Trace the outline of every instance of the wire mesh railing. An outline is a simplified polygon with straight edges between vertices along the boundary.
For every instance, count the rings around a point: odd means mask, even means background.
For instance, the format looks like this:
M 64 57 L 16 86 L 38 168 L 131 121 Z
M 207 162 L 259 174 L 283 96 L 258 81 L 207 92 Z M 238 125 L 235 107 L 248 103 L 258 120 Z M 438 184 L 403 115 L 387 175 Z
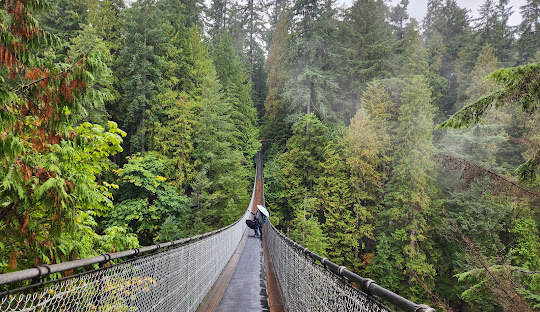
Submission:
M 436 312 L 435 310 L 425 305 L 416 304 L 376 284 L 373 280 L 361 277 L 349 271 L 346 267 L 338 265 L 312 252 L 283 235 L 268 221 L 265 226 L 265 234 L 269 252 L 283 296 L 284 305 L 288 311 L 339 311 L 382 312 L 391 310 L 379 301 L 378 298 L 393 305 L 400 310 L 408 312 Z M 355 283 L 360 289 L 353 287 L 351 283 Z M 322 266 L 316 263 L 317 260 Z
M 125 261 L 87 272 L 53 281 L 36 284 L 0 294 L 0 311 L 184 311 L 195 311 L 219 276 L 237 247 L 244 233 L 249 212 L 246 212 L 242 218 L 230 226 L 208 233 L 187 239 L 111 254 L 59 264 L 44 266 L 32 269 L 0 275 L 0 284 L 34 278 L 83 266 L 99 263 L 103 264 L 115 259 L 131 256 L 137 256 Z

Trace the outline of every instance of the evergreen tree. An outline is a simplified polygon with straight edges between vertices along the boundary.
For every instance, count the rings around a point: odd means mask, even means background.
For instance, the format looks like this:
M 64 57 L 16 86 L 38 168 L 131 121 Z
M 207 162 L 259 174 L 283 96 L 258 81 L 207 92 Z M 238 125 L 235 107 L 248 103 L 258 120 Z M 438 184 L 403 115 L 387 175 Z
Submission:
M 58 38 L 42 30 L 33 16 L 36 11 L 44 8 L 45 3 L 40 1 L 3 2 L 0 11 L 0 82 L 0 127 L 2 131 L 0 143 L 0 235 L 2 239 L 1 259 L 8 259 L 8 269 L 27 268 L 44 263 L 50 264 L 71 260 L 81 256 L 88 256 L 93 247 L 88 245 L 77 247 L 82 235 L 78 236 L 77 231 L 92 223 L 91 215 L 104 215 L 111 207 L 109 184 L 98 182 L 97 178 L 110 167 L 107 157 L 121 150 L 122 135 L 126 134 L 110 122 L 107 129 L 88 123 L 79 124 L 86 116 L 84 103 L 98 92 L 91 89 L 94 77 L 98 77 L 107 70 L 98 49 L 87 51 L 67 60 L 72 65 L 66 66 L 43 58 L 43 48 L 57 48 L 60 42 Z
M 251 88 L 251 84 L 248 80 L 245 70 L 237 56 L 233 46 L 229 35 L 223 31 L 215 36 L 212 52 L 212 57 L 218 78 L 222 88 L 223 99 L 229 103 L 231 109 L 229 113 L 232 121 L 235 127 L 235 140 L 234 144 L 238 146 L 240 151 L 242 151 L 246 159 L 250 159 L 256 154 L 260 147 L 258 140 L 259 133 L 257 126 L 257 114 L 250 96 Z
M 520 12 L 523 20 L 519 26 L 518 34 L 519 32 L 518 49 L 519 54 L 518 58 L 521 64 L 523 64 L 531 60 L 538 51 L 540 51 L 540 1 L 536 0 L 527 0 L 525 5 L 520 7 Z
M 451 248 L 453 253 L 448 259 L 455 259 L 450 266 L 452 272 L 458 279 L 458 284 L 454 283 L 453 287 L 458 289 L 460 297 L 468 303 L 471 311 L 532 311 L 527 305 L 523 296 L 518 293 L 517 285 L 521 288 L 520 293 L 526 292 L 519 274 L 512 273 L 509 267 L 511 261 L 517 264 L 523 259 L 519 253 L 509 257 L 506 253 L 512 249 L 516 251 L 527 245 L 524 249 L 532 248 L 537 250 L 528 255 L 537 254 L 538 237 L 532 238 L 526 238 L 531 232 L 530 223 L 523 218 L 526 210 L 516 211 L 516 207 L 503 198 L 494 196 L 489 180 L 480 180 L 466 189 L 456 190 L 449 194 L 442 202 L 446 216 L 445 224 L 441 229 L 442 236 L 451 240 L 450 244 L 458 244 L 461 248 Z M 537 257 L 533 256 L 524 262 L 533 263 Z M 517 235 L 509 238 L 509 232 Z
M 490 45 L 493 49 L 495 54 L 500 62 L 504 64 L 509 64 L 512 60 L 513 55 L 514 31 L 508 24 L 508 20 L 511 14 L 512 14 L 511 7 L 508 7 L 509 0 L 498 0 L 496 3 L 495 0 L 485 0 L 479 10 L 480 17 L 476 19 L 476 44 L 479 46 L 474 50 L 478 51 L 486 45 Z
M 196 72 L 198 63 L 207 61 L 196 58 L 209 56 L 199 51 L 207 49 L 203 47 L 202 38 L 193 26 L 190 30 L 176 32 L 169 42 L 167 51 L 163 58 L 166 63 L 166 69 L 163 73 L 163 80 L 159 87 L 160 91 L 157 99 L 161 105 L 159 109 L 153 114 L 158 118 L 152 126 L 153 136 L 152 148 L 160 152 L 165 156 L 168 167 L 167 175 L 175 185 L 180 193 L 185 193 L 194 177 L 193 153 L 194 149 L 194 128 L 196 121 L 195 107 L 200 100 L 202 77 Z
M 190 195 L 192 210 L 190 217 L 190 234 L 198 234 L 210 229 L 226 225 L 238 219 L 249 202 L 249 177 L 247 169 L 251 163 L 244 157 L 242 149 L 238 145 L 236 135 L 239 131 L 235 127 L 235 119 L 231 117 L 233 106 L 222 98 L 217 75 L 210 59 L 208 51 L 204 45 L 193 37 L 191 43 L 193 51 L 193 65 L 192 74 L 196 82 L 193 96 L 195 100 L 194 107 L 196 121 L 194 125 L 193 136 L 194 148 L 192 160 L 194 167 L 194 177 L 190 184 Z
M 322 170 L 321 175 L 315 181 L 314 192 L 318 198 L 317 205 L 319 206 L 318 210 L 324 214 L 324 223 L 322 226 L 327 237 L 326 242 L 328 243 L 327 252 L 328 257 L 334 262 L 352 268 L 354 268 L 356 251 L 358 246 L 358 242 L 354 235 L 355 233 L 355 220 L 352 213 L 353 203 L 353 198 L 351 192 L 350 183 L 347 176 L 346 165 L 341 155 L 343 147 L 332 143 L 327 145 L 325 152 L 325 161 L 321 164 Z
M 410 0 L 401 0 L 400 3 L 393 7 L 391 11 L 390 19 L 392 23 L 394 35 L 397 40 L 403 39 L 403 35 L 405 30 L 405 26 L 407 21 L 409 17 L 407 10 L 408 5 Z
M 538 95 L 539 81 L 537 78 L 540 68 L 540 64 L 531 64 L 512 68 L 506 68 L 495 71 L 488 75 L 486 79 L 492 79 L 493 81 L 502 85 L 500 89 L 494 91 L 487 95 L 482 97 L 471 104 L 467 105 L 439 126 L 442 128 L 459 128 L 473 125 L 479 123 L 488 111 L 487 109 L 491 107 L 499 108 L 507 104 L 519 102 L 520 110 L 530 116 L 537 111 Z M 520 180 L 531 183 L 538 181 L 538 169 L 540 162 L 540 156 L 537 152 L 523 164 L 518 167 L 517 172 L 520 177 Z
M 388 22 L 390 12 L 388 7 L 383 0 L 360 0 L 354 2 L 350 9 L 346 12 L 344 20 L 344 37 L 348 39 L 345 41 L 347 66 L 341 68 L 346 72 L 343 78 L 344 80 L 350 82 L 342 88 L 348 93 L 348 100 L 353 103 L 354 107 L 347 107 L 348 118 L 354 116 L 362 95 L 362 91 L 369 82 L 375 79 L 385 78 L 389 75 L 390 67 L 390 57 L 393 51 L 393 45 L 394 45 L 391 26 Z M 403 15 L 406 11 L 402 9 L 399 18 L 400 27 L 405 19 Z M 405 2 L 400 3 L 404 6 Z
M 109 66 L 113 66 L 113 57 L 110 52 L 110 44 L 103 40 L 98 34 L 98 30 L 89 26 L 85 26 L 83 32 L 78 36 L 71 40 L 72 44 L 69 49 L 68 56 L 72 59 L 79 55 L 81 55 L 92 49 L 99 51 L 102 60 L 108 67 L 99 75 L 94 77 L 91 87 L 95 92 L 85 100 L 84 106 L 87 112 L 86 121 L 106 126 L 110 116 L 106 108 L 106 104 L 110 103 L 117 100 L 119 96 L 114 84 L 117 80 Z
M 38 15 L 38 19 L 40 24 L 43 28 L 45 30 L 55 34 L 68 43 L 71 38 L 77 37 L 81 31 L 83 26 L 86 22 L 88 11 L 88 0 L 50 0 L 51 10 Z
M 294 238 L 301 243 L 305 243 L 310 235 L 319 235 L 320 224 L 324 223 L 323 213 L 316 204 L 317 197 L 314 191 L 316 179 L 322 175 L 321 163 L 324 162 L 324 151 L 329 139 L 328 130 L 314 114 L 304 116 L 292 126 L 293 135 L 287 142 L 287 151 L 280 156 L 280 161 L 283 174 L 283 187 L 286 191 L 285 196 L 289 206 L 284 208 L 283 215 L 290 216 L 288 224 L 283 225 L 287 227 L 292 227 L 295 232 Z M 313 238 L 315 243 L 322 242 L 326 239 L 322 236 Z
M 261 134 L 264 140 L 266 153 L 270 158 L 278 153 L 286 143 L 288 136 L 289 124 L 286 120 L 286 106 L 282 95 L 287 78 L 287 64 L 286 53 L 288 45 L 288 15 L 287 11 L 283 11 L 280 15 L 276 27 L 272 43 L 272 49 L 266 61 L 266 66 L 269 72 L 267 80 L 268 94 L 265 100 L 265 113 L 261 130 Z
M 123 78 L 121 82 L 121 91 L 122 99 L 121 106 L 125 114 L 117 117 L 123 120 L 130 144 L 129 154 L 139 151 L 144 153 L 148 149 L 146 135 L 151 112 L 157 101 L 156 96 L 157 88 L 162 78 L 163 58 L 171 29 L 170 24 L 163 21 L 158 15 L 158 11 L 153 0 L 139 0 L 123 12 L 125 22 L 122 33 L 123 42 L 119 52 L 118 61 L 119 65 L 118 74 Z
M 457 97 L 457 81 L 454 74 L 455 70 L 455 64 L 458 57 L 458 53 L 463 49 L 470 40 L 471 33 L 469 23 L 469 18 L 466 9 L 460 8 L 455 0 L 447 0 L 443 4 L 443 0 L 430 0 L 428 3 L 428 8 L 426 16 L 423 22 L 424 34 L 426 38 L 428 46 L 431 45 L 431 40 L 438 37 L 434 34 L 439 34 L 445 47 L 444 52 L 439 70 L 437 74 L 447 79 L 449 88 L 441 102 L 442 111 L 450 113 L 454 112 L 454 107 Z
M 88 9 L 87 26 L 91 27 L 94 30 L 95 34 L 103 38 L 106 43 L 109 44 L 111 49 L 117 50 L 119 39 L 119 21 L 118 19 L 122 10 L 125 9 L 125 3 L 121 0 L 88 0 Z
M 359 249 L 355 254 L 356 260 L 352 268 L 360 269 L 363 264 L 360 257 L 365 260 L 370 257 L 375 241 L 375 225 L 384 195 L 383 191 L 389 164 L 388 154 L 390 147 L 389 129 L 388 121 L 390 117 L 388 113 L 389 108 L 392 104 L 388 94 L 378 85 L 370 84 L 362 98 L 362 106 L 352 120 L 344 139 L 345 143 L 344 156 L 350 176 L 351 190 L 354 201 L 355 225 L 356 223 L 355 238 L 360 242 Z
M 447 109 L 445 101 L 449 88 L 449 84 L 448 80 L 440 75 L 443 59 L 446 49 L 442 36 L 437 32 L 435 30 L 430 40 L 426 43 L 427 55 L 427 59 L 429 70 L 427 76 L 432 94 L 432 99 L 433 105 L 437 108 L 436 115 L 436 119 L 440 119 L 444 120 L 450 112 Z M 457 60 L 456 62 L 456 72 L 459 65 Z M 458 100 L 460 93 L 458 88 L 458 90 Z M 459 83 L 459 76 L 458 81 Z
M 340 43 L 337 39 L 337 27 L 336 12 L 333 0 L 317 0 L 303 1 L 297 0 L 293 7 L 293 14 L 291 21 L 291 29 L 290 42 L 287 50 L 290 70 L 289 78 L 285 86 L 284 96 L 289 106 L 288 111 L 292 114 L 298 115 L 315 113 L 323 120 L 336 121 L 340 120 L 338 112 L 342 111 L 343 106 L 338 80 L 334 72 L 337 65 L 339 47 Z
M 402 94 L 403 101 L 399 110 L 400 114 L 399 118 L 400 124 L 398 128 L 399 144 L 394 156 L 394 163 L 391 177 L 387 185 L 387 195 L 385 199 L 386 208 L 380 215 L 380 226 L 384 228 L 388 236 L 392 252 L 393 269 L 389 272 L 384 271 L 388 266 L 385 259 L 376 254 L 371 271 L 377 276 L 388 282 L 413 283 L 409 288 L 409 297 L 423 296 L 435 272 L 433 266 L 428 260 L 427 254 L 432 247 L 432 242 L 428 239 L 429 233 L 429 218 L 433 212 L 433 200 L 435 193 L 433 186 L 435 175 L 434 164 L 431 158 L 434 151 L 432 134 L 434 110 L 430 101 L 430 92 L 425 78 L 421 76 L 411 76 Z M 389 284 L 381 283 L 385 287 L 395 289 L 399 283 Z M 377 250 L 387 248 L 379 241 L 377 245 Z
M 405 77 L 415 75 L 427 75 L 428 73 L 427 51 L 424 42 L 421 37 L 417 22 L 414 18 L 405 28 L 403 38 L 401 41 L 400 53 L 398 57 L 399 74 L 397 76 Z
M 206 18 L 207 16 L 206 24 L 209 29 L 208 31 L 210 38 L 214 38 L 219 32 L 228 28 L 230 21 L 229 22 L 230 12 L 229 14 L 230 5 L 228 0 L 212 0 L 210 7 L 206 11 Z
M 168 20 L 177 32 L 180 31 L 184 31 L 192 27 L 202 28 L 202 25 L 200 17 L 202 12 L 203 5 L 202 0 L 159 0 L 156 4 L 160 12 L 160 16 L 164 19 Z
M 253 103 L 257 110 L 259 118 L 264 115 L 264 101 L 267 93 L 266 82 L 267 73 L 264 67 L 265 59 L 265 53 L 266 47 L 264 46 L 268 41 L 267 17 L 265 13 L 268 6 L 265 1 L 259 0 L 248 0 L 245 7 L 240 7 L 244 42 L 243 50 L 245 55 L 244 60 L 248 74 L 248 79 L 252 86 L 251 94 Z
M 500 145 L 508 139 L 508 135 L 504 131 L 504 127 L 509 121 L 509 115 L 501 111 L 492 111 L 482 124 L 476 126 L 467 131 L 449 131 L 441 142 L 441 150 L 445 153 L 458 157 L 468 159 L 486 168 L 497 169 L 501 172 L 500 164 L 496 158 Z M 489 73 L 497 69 L 497 59 L 490 46 L 486 46 L 481 51 L 477 62 L 471 74 L 471 83 L 469 87 L 466 91 L 466 95 L 470 98 L 465 104 L 469 104 L 498 88 L 496 83 L 484 79 Z

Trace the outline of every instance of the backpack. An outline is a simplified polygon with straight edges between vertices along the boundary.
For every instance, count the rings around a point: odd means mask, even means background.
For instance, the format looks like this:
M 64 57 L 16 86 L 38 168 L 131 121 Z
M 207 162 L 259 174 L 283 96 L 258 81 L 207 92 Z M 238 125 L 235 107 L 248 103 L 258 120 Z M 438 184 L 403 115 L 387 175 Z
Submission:
M 246 223 L 249 228 L 254 229 L 256 228 L 257 224 L 258 223 L 253 220 L 246 220 Z

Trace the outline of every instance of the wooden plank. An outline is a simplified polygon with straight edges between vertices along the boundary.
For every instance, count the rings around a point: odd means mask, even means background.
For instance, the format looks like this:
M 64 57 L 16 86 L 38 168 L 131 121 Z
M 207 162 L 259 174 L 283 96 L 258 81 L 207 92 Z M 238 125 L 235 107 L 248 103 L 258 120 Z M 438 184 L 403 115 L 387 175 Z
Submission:
M 238 246 L 233 255 L 224 269 L 212 287 L 199 306 L 196 312 L 211 312 L 215 311 L 230 281 L 239 260 L 245 245 L 248 236 L 249 228 L 246 227 L 244 234 Z

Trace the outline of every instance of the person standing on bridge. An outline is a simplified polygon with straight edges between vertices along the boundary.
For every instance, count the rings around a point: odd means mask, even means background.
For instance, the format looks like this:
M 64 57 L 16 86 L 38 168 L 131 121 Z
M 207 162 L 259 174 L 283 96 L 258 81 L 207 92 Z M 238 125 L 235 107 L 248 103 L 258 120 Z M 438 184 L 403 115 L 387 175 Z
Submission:
M 255 216 L 254 220 L 256 223 L 254 230 L 255 230 L 255 235 L 256 237 L 259 236 L 262 238 L 262 228 L 261 230 L 262 225 L 266 222 L 267 218 L 262 214 L 260 210 L 258 210 L 257 213 L 250 212 Z

